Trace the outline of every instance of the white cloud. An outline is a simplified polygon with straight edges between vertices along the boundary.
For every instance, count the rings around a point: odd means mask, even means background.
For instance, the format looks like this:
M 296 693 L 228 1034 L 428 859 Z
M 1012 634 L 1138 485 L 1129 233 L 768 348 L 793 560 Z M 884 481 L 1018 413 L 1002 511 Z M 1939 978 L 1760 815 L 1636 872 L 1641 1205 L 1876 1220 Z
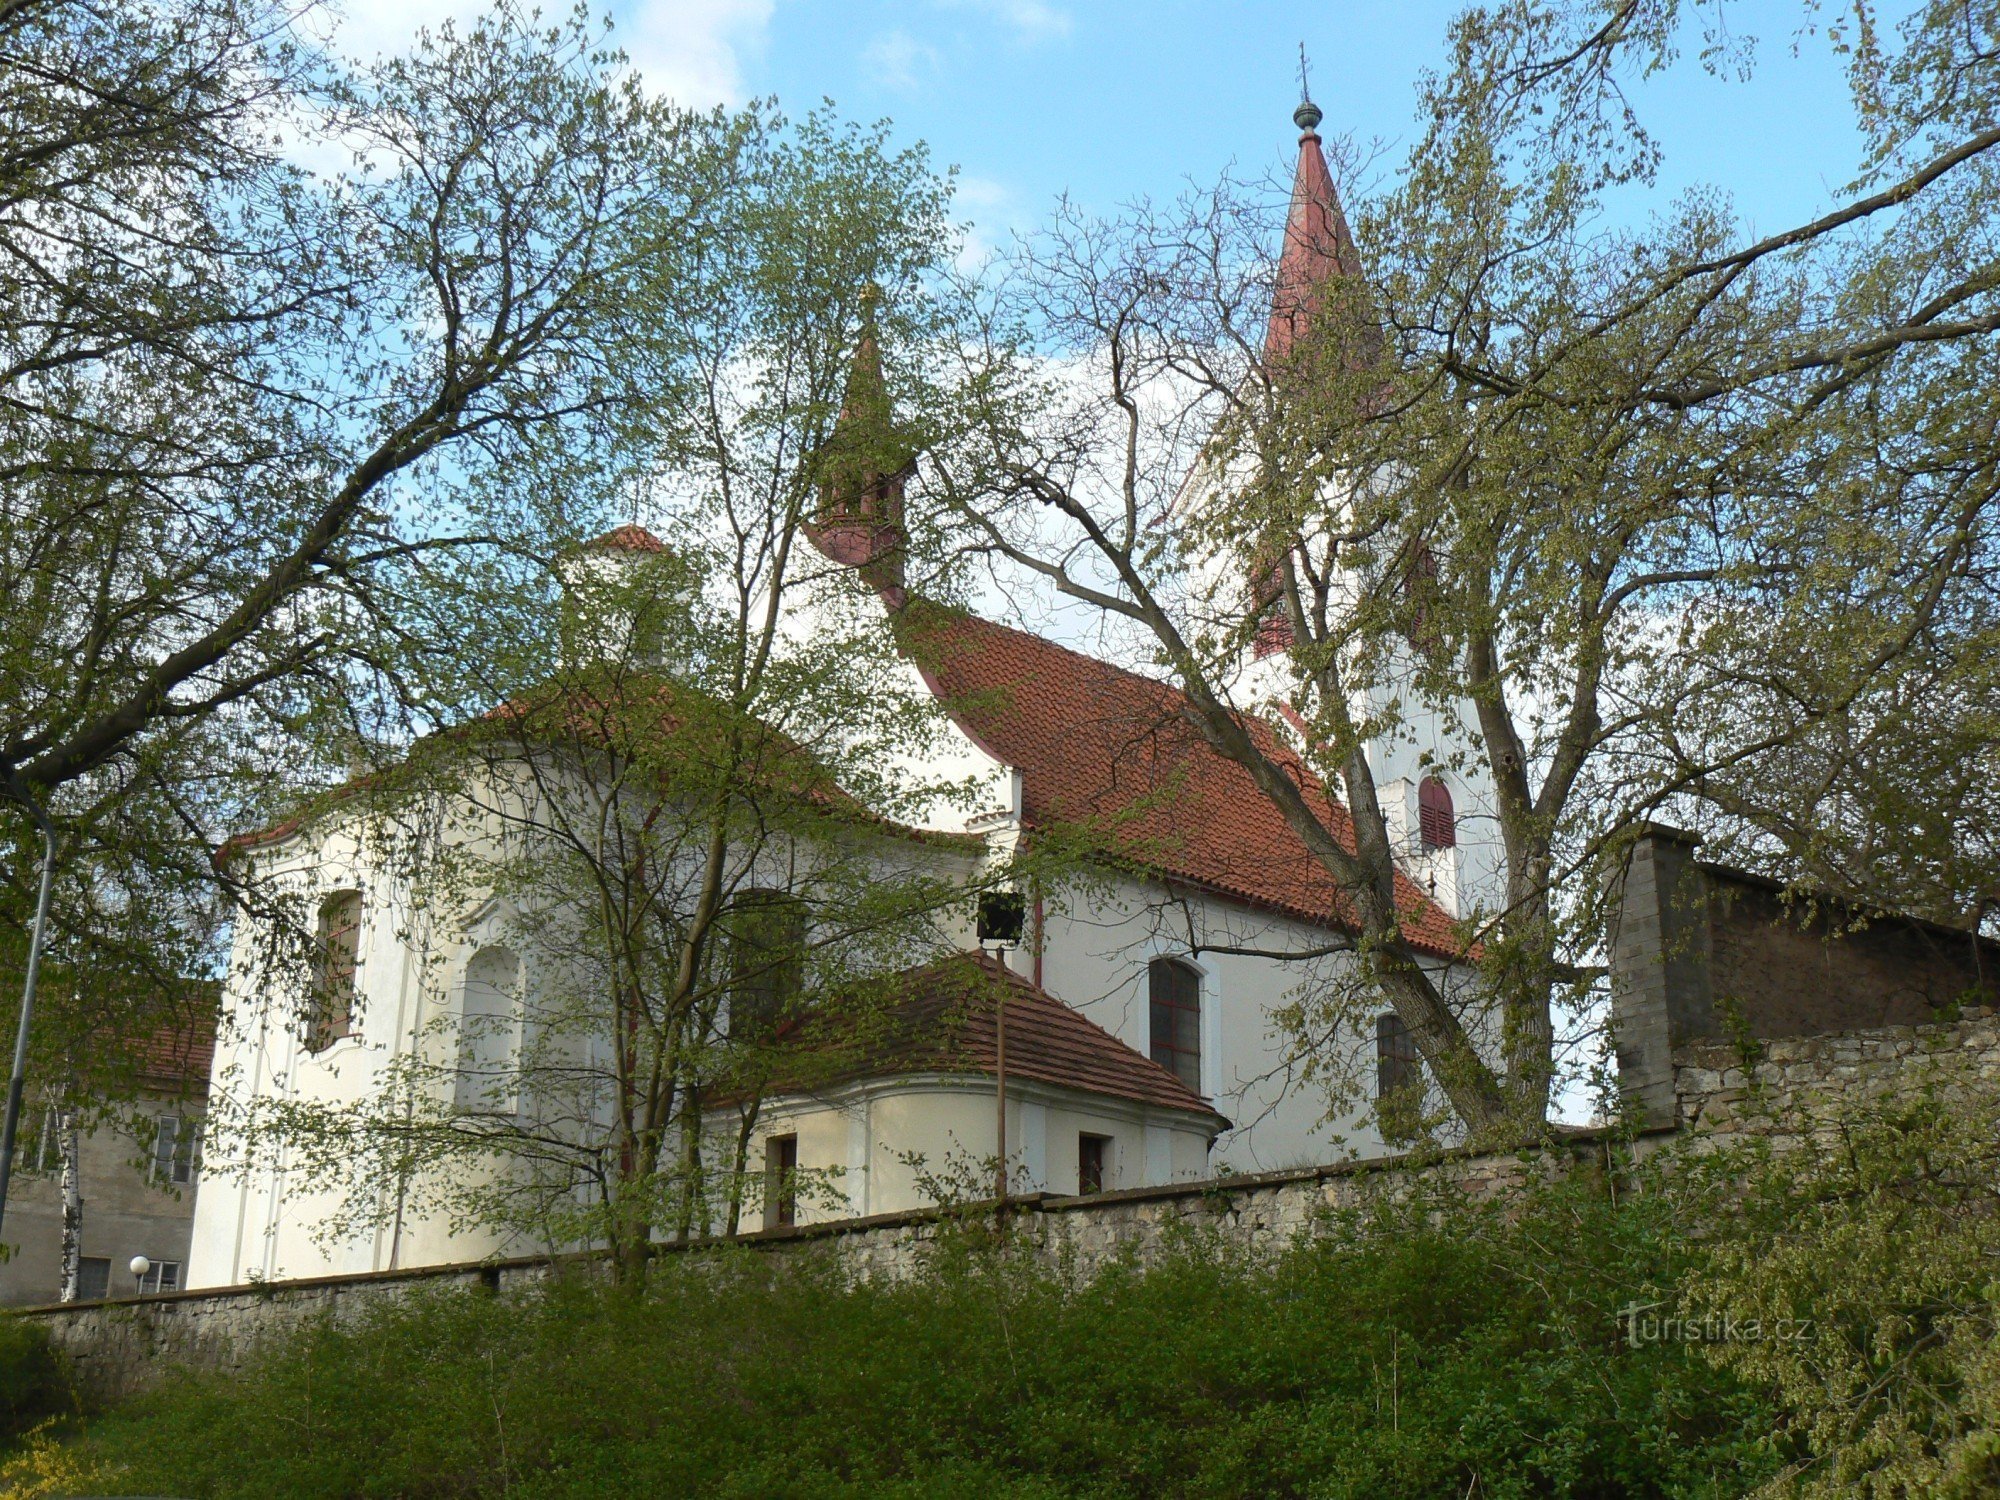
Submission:
M 903 91 L 915 91 L 922 81 L 936 72 L 939 60 L 935 49 L 899 29 L 876 36 L 863 51 L 862 59 L 870 77 L 881 86 Z
M 741 103 L 747 94 L 743 54 L 762 48 L 775 0 L 614 0 L 612 43 L 624 49 L 652 91 L 690 108 Z M 468 21 L 488 9 L 492 0 L 344 0 L 328 29 L 333 47 L 358 62 L 407 50 L 421 27 L 435 27 L 447 20 Z M 559 17 L 565 9 L 556 5 L 548 12 Z
M 942 8 L 979 13 L 1009 28 L 1021 44 L 1032 44 L 1068 37 L 1072 27 L 1072 17 L 1068 11 L 1043 0 L 936 0 Z
M 357 62 L 368 62 L 382 55 L 396 55 L 408 50 L 420 28 L 435 29 L 446 20 L 466 21 L 487 9 L 486 0 L 347 0 L 335 10 L 309 13 L 310 17 L 320 18 L 324 34 L 335 49 Z
M 956 186 L 956 195 L 959 202 L 966 207 L 978 209 L 993 209 L 1007 206 L 1013 199 L 1013 192 L 1003 184 L 992 179 L 969 174 L 960 174 Z
M 740 104 L 746 96 L 742 54 L 762 48 L 773 9 L 773 0 L 640 0 L 623 12 L 613 39 L 620 41 L 652 91 L 686 107 L 703 108 L 717 104 Z

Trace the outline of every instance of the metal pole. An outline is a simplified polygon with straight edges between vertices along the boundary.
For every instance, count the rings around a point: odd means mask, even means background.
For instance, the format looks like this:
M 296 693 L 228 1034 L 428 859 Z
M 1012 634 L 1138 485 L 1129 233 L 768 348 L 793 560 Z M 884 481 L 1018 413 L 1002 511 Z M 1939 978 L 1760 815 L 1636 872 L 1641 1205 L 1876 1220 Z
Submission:
M 44 846 L 37 905 L 26 964 L 24 987 L 5 1108 L 4 1125 L 0 1125 L 0 1223 L 4 1223 L 4 1216 L 13 1160 L 24 1085 L 31 1020 L 50 899 L 55 858 L 55 831 L 40 806 L 23 794 L 16 797 L 28 810 L 43 834 Z
M 1008 1190 L 1006 1112 L 1005 1001 L 1006 986 L 1004 981 L 998 985 L 996 1002 L 997 1142 L 996 1195 L 996 1213 L 1004 1211 Z

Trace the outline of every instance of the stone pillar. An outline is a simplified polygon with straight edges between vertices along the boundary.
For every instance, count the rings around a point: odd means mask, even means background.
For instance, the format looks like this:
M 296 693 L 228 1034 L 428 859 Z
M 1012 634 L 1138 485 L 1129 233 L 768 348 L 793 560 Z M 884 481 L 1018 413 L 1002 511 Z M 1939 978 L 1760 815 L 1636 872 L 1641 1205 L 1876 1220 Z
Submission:
M 1622 1095 L 1649 1128 L 1678 1123 L 1672 1052 L 1680 1045 L 1715 1034 L 1716 1024 L 1709 972 L 1709 939 L 1703 874 L 1694 860 L 1695 837 L 1662 825 L 1649 825 L 1633 846 L 1610 891 L 1611 922 L 1608 937 L 1612 998 L 1612 1029 Z

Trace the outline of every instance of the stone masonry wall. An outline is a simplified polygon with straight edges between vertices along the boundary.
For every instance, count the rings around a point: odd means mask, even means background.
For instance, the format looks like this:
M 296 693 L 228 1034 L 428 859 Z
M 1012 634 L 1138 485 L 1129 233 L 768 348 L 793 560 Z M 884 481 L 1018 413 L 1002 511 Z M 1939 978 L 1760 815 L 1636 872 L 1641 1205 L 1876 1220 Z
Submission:
M 1968 1009 L 1958 1022 L 1892 1027 L 1757 1042 L 1748 1067 L 1737 1045 L 1710 1041 L 1688 1045 L 1675 1052 L 1675 1092 L 1680 1130 L 1718 1143 L 1751 1135 L 1785 1134 L 1932 1081 L 1946 1090 L 1977 1090 L 1984 1099 L 2000 1096 L 2000 1014 L 1986 1007 Z
M 1120 1257 L 1146 1263 L 1166 1253 L 1180 1230 L 1214 1233 L 1231 1254 L 1246 1257 L 1275 1256 L 1326 1214 L 1443 1185 L 1476 1199 L 1501 1196 L 1531 1173 L 1562 1173 L 1577 1163 L 1602 1161 L 1610 1137 L 1582 1131 L 1548 1152 L 1496 1154 L 1441 1153 L 1419 1162 L 1391 1159 L 1070 1198 L 1034 1194 L 1010 1201 L 1008 1219 L 1013 1242 L 1041 1261 L 1088 1276 Z M 347 1320 L 403 1298 L 437 1290 L 478 1289 L 503 1297 L 526 1294 L 559 1270 L 599 1275 L 601 1261 L 581 1255 L 553 1263 L 544 1258 L 488 1262 L 21 1310 L 15 1315 L 42 1325 L 70 1359 L 80 1390 L 100 1401 L 131 1394 L 179 1367 L 227 1371 L 315 1319 Z M 952 1218 L 933 1209 L 752 1233 L 726 1243 L 769 1255 L 831 1254 L 862 1279 L 903 1277 L 916 1269 Z M 721 1247 L 713 1242 L 661 1252 L 701 1254 Z M 990 1224 L 991 1206 L 962 1211 Z

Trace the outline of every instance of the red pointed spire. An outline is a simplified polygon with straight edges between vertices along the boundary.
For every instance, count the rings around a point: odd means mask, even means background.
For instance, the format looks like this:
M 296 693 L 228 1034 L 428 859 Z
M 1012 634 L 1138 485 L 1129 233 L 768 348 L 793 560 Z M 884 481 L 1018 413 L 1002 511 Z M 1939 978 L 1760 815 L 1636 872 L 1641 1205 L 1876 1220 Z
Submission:
M 822 480 L 820 512 L 806 530 L 813 544 L 830 560 L 859 569 L 878 588 L 900 592 L 903 581 L 904 486 L 915 465 L 895 436 L 893 407 L 886 388 L 875 322 L 876 291 L 872 286 L 863 292 L 862 322 Z
M 1316 128 L 1322 118 L 1321 111 L 1307 98 L 1294 113 L 1294 121 L 1301 127 L 1300 150 L 1267 331 L 1265 354 L 1270 363 L 1286 358 L 1321 308 L 1325 287 L 1336 277 L 1361 277 L 1361 260 L 1337 194 Z

